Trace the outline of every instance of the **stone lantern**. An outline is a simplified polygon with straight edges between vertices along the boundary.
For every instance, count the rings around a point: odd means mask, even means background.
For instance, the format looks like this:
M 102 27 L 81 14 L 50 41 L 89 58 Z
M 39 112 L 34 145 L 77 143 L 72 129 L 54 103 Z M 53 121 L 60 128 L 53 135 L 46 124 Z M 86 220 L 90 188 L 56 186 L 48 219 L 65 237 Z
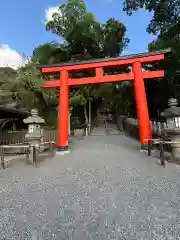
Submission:
M 28 124 L 28 132 L 25 136 L 25 138 L 27 141 L 32 147 L 35 146 L 37 150 L 38 148 L 40 151 L 40 144 L 43 137 L 43 128 L 42 130 L 41 125 L 45 123 L 45 120 L 39 116 L 38 110 L 36 109 L 32 109 L 31 112 L 31 116 L 30 116 L 22 121 L 27 124 Z M 32 148 L 30 151 L 29 157 L 31 162 L 33 161 L 33 157 L 31 153 Z
M 170 137 L 172 142 L 176 142 L 174 143 L 172 143 L 172 148 L 173 160 L 177 162 L 180 162 L 180 143 L 177 142 L 180 142 L 180 107 L 177 106 L 178 104 L 176 99 L 172 98 L 170 100 L 169 98 L 168 104 L 169 108 L 165 109 L 165 110 L 162 115 L 166 118 L 167 124 L 167 125 L 164 129 L 165 133 Z

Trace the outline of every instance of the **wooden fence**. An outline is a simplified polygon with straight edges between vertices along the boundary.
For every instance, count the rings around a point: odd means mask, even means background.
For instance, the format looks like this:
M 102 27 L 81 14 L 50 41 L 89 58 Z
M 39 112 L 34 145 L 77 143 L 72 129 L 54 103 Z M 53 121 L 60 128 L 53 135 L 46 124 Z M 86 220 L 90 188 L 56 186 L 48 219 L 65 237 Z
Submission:
M 0 145 L 6 145 L 13 144 L 24 143 L 25 141 L 25 135 L 27 132 L 27 130 L 23 130 L 21 131 L 4 131 L 0 133 Z M 52 141 L 56 142 L 57 138 L 57 130 L 55 129 L 51 130 L 44 130 L 44 139 L 43 137 L 44 142 L 47 142 Z
M 27 130 L 22 130 L 20 131 L 6 131 L 0 132 L 0 145 L 6 145 L 13 144 L 24 143 L 25 141 L 25 135 L 27 134 Z M 44 135 L 43 140 L 45 142 L 54 141 L 52 142 L 57 142 L 57 138 L 58 130 L 56 129 L 46 129 L 45 127 L 44 131 Z M 72 129 L 71 130 L 71 135 L 75 135 L 74 134 L 75 129 L 84 129 L 85 131 L 85 126 L 84 124 L 74 125 Z

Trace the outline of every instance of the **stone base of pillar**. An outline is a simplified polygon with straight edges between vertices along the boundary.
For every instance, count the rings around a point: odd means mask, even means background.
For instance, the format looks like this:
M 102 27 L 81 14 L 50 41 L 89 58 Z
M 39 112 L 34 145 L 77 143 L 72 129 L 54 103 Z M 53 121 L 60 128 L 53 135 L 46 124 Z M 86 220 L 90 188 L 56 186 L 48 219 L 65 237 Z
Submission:
M 70 153 L 69 147 L 67 146 L 57 146 L 56 153 L 58 155 L 64 155 Z
M 58 151 L 57 150 L 56 155 L 64 155 L 70 153 L 70 150 L 66 150 L 68 151 Z
M 148 151 L 148 145 L 146 144 L 141 144 L 141 149 L 139 150 L 144 151 Z
M 55 149 L 59 152 L 68 151 L 68 146 L 57 146 L 57 149 Z

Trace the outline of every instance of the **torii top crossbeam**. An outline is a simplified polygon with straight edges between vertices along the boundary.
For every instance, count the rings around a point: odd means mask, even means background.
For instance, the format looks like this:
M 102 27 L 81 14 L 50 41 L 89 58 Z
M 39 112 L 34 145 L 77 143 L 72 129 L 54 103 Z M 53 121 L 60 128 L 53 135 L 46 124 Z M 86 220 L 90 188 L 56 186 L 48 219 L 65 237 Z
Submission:
M 76 71 L 85 70 L 114 67 L 130 65 L 135 62 L 146 63 L 151 63 L 157 61 L 164 60 L 164 54 L 169 53 L 171 49 L 167 49 L 159 51 L 146 53 L 136 54 L 118 57 L 114 58 L 110 58 L 96 59 L 88 61 L 80 61 L 64 63 L 49 65 L 40 65 L 42 72 L 46 74 L 50 74 L 60 72 L 63 70 L 70 72 Z M 69 86 L 75 85 L 90 84 L 97 83 L 112 82 L 116 81 L 133 80 L 133 74 L 132 72 L 124 74 L 119 74 L 113 75 L 103 76 L 102 72 L 96 70 L 96 76 L 94 77 L 83 78 L 75 79 L 69 78 L 68 83 Z M 143 72 L 143 76 L 146 80 L 146 78 L 159 78 L 164 76 L 164 71 L 162 70 L 160 71 Z M 52 80 L 47 82 L 42 86 L 47 88 L 52 87 L 59 87 L 60 85 L 59 80 Z
M 142 64 L 155 62 L 164 60 L 166 54 L 172 51 L 170 49 L 160 50 L 160 51 L 137 54 L 130 55 L 113 58 L 96 59 L 88 61 L 80 61 L 64 63 L 49 65 L 41 65 L 42 72 L 46 74 L 60 73 L 60 79 L 46 81 L 43 85 L 44 88 L 60 87 L 61 89 L 60 99 L 59 106 L 59 112 L 61 112 L 61 116 L 59 120 L 58 146 L 60 150 L 68 148 L 68 86 L 76 85 L 89 84 L 101 83 L 110 82 L 117 82 L 127 80 L 134 80 L 135 95 L 136 99 L 137 111 L 139 122 L 140 139 L 142 145 L 147 144 L 147 139 L 151 138 L 151 134 L 148 109 L 144 84 L 144 79 L 159 78 L 164 77 L 164 70 L 150 71 L 142 71 Z M 128 73 L 119 74 L 111 75 L 104 75 L 104 69 L 113 67 L 117 68 L 123 66 L 129 66 L 130 64 L 132 67 L 132 72 Z M 74 79 L 69 77 L 69 73 L 78 71 L 84 70 L 95 70 L 95 76 L 91 77 Z

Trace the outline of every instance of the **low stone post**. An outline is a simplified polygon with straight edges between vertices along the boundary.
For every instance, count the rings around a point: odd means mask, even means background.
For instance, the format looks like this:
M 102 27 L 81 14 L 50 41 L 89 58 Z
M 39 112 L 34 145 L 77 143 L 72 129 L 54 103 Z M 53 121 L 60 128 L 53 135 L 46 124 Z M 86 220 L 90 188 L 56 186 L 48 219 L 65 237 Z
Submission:
M 33 164 L 34 164 L 37 156 L 37 152 L 40 151 L 40 146 L 41 140 L 43 136 L 43 132 L 41 126 L 41 125 L 45 123 L 45 120 L 39 116 L 38 110 L 36 109 L 32 109 L 31 112 L 31 116 L 30 116 L 22 121 L 27 124 L 28 124 L 28 132 L 25 136 L 26 141 L 30 144 L 30 151 L 28 157 L 28 161 Z
M 166 119 L 167 120 L 167 124 L 164 128 L 165 133 L 170 137 L 172 142 L 176 142 L 174 143 L 172 143 L 172 149 L 173 161 L 176 162 L 180 163 L 180 107 L 177 106 L 178 104 L 176 99 L 171 98 L 168 102 L 168 104 L 169 108 L 165 109 L 165 110 L 162 114 Z

